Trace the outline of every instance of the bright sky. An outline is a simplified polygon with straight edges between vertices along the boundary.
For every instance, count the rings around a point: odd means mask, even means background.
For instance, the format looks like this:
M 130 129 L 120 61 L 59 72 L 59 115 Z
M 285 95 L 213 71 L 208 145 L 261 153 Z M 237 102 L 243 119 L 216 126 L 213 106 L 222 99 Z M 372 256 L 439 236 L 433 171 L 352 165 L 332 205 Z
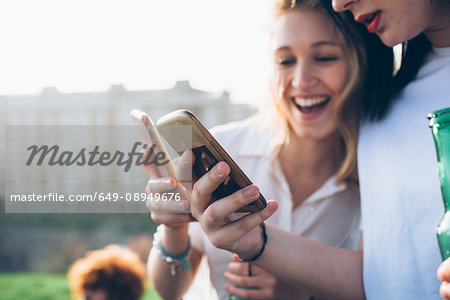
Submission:
M 2 48 L 0 52 L 0 94 L 27 94 L 40 92 L 43 87 L 55 86 L 62 92 L 106 90 L 112 84 L 124 84 L 126 88 L 133 90 L 161 88 L 170 88 L 176 80 L 189 79 L 195 88 L 216 92 L 227 90 L 231 92 L 232 101 L 257 103 L 267 92 L 268 44 L 267 40 L 271 0 L 265 0 L 43 0 L 1 0 L 0 5 L 0 33 Z

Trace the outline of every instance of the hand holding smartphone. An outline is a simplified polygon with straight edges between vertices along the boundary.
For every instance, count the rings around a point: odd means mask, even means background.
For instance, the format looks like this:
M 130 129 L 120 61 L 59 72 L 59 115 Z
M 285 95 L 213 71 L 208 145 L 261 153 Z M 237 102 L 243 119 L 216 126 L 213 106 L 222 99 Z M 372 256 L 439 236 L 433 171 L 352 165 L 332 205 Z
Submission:
M 142 159 L 142 165 L 146 171 L 151 177 L 146 189 L 148 194 L 147 203 L 148 208 L 153 212 L 181 213 L 185 213 L 189 212 L 189 202 L 192 173 L 190 166 L 188 171 L 185 167 L 175 167 L 173 159 L 164 145 L 154 124 L 148 115 L 144 112 L 135 109 L 131 111 L 130 115 L 147 147 L 146 152 Z M 162 178 L 172 178 L 175 182 L 175 187 L 169 190 L 164 190 L 161 186 L 170 186 L 174 183 L 157 182 Z M 185 186 L 181 182 L 180 178 L 190 178 Z M 184 165 L 192 165 L 192 161 L 184 159 Z M 191 219 L 194 218 L 189 214 Z M 147 190 L 150 186 L 150 190 Z
M 177 178 L 177 188 L 181 189 L 185 199 L 189 199 L 188 193 L 185 187 L 179 183 L 189 181 L 193 182 L 193 177 L 199 178 L 205 174 L 211 169 L 220 161 L 224 161 L 229 165 L 231 170 L 229 175 L 226 179 L 213 193 L 213 201 L 219 199 L 226 197 L 243 188 L 253 183 L 250 180 L 219 143 L 209 132 L 201 122 L 190 111 L 184 110 L 175 111 L 160 118 L 155 126 L 148 115 L 144 112 L 137 110 L 132 110 L 131 115 L 134 122 L 138 125 L 145 142 L 157 151 L 164 153 L 170 158 L 169 151 L 180 156 L 186 151 L 190 150 L 194 153 L 195 159 L 189 179 L 179 180 L 171 161 L 160 168 L 151 176 Z M 264 197 L 260 194 L 258 199 L 244 207 L 238 210 L 238 212 L 256 212 L 262 210 L 267 205 Z M 183 134 L 180 134 L 180 127 L 184 127 Z M 189 131 L 186 133 L 186 127 Z M 169 145 L 166 148 L 164 144 Z
M 213 192 L 213 197 L 216 199 L 224 198 L 245 187 L 252 184 L 250 180 L 225 150 L 196 117 L 194 114 L 186 110 L 179 110 L 168 114 L 160 118 L 157 123 L 157 128 L 160 135 L 177 153 L 181 154 L 187 150 L 191 150 L 195 156 L 195 161 L 193 167 L 193 173 L 198 178 L 204 175 L 220 161 L 224 161 L 230 166 L 231 172 L 224 182 Z M 258 199 L 244 207 L 238 210 L 238 212 L 256 212 L 266 208 L 266 202 L 264 197 L 260 194 Z M 180 126 L 182 125 L 191 128 L 191 136 L 177 134 L 175 125 Z

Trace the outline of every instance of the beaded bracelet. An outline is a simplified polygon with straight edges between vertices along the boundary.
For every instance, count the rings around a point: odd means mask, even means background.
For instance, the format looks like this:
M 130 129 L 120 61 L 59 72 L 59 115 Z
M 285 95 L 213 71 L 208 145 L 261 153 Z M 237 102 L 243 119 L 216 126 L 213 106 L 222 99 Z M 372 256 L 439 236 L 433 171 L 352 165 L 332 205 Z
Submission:
M 153 239 L 153 245 L 156 246 L 157 252 L 162 261 L 170 265 L 170 270 L 171 276 L 176 276 L 176 267 L 183 265 L 184 270 L 189 270 L 189 265 L 187 259 L 187 255 L 189 254 L 191 247 L 189 236 L 188 237 L 188 245 L 186 250 L 182 253 L 178 255 L 175 255 L 171 253 L 166 251 L 163 247 L 159 235 L 161 231 L 161 227 L 159 225 L 154 235 Z
M 262 247 L 260 251 L 253 257 L 249 259 L 244 259 L 238 256 L 240 262 L 252 262 L 258 259 L 262 254 L 264 252 L 267 241 L 267 236 L 265 224 L 264 222 L 259 225 L 262 231 L 261 233 L 263 241 Z

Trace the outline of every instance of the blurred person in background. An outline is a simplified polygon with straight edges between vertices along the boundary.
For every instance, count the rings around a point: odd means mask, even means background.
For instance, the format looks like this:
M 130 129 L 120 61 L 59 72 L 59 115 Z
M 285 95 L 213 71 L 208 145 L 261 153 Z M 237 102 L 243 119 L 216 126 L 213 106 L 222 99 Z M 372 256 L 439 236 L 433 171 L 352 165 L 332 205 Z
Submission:
M 117 245 L 110 245 L 102 249 L 88 252 L 86 256 L 76 261 L 69 267 L 68 277 L 73 297 L 76 299 L 91 300 L 138 300 L 143 293 L 146 274 L 144 265 L 137 255 L 133 252 Z

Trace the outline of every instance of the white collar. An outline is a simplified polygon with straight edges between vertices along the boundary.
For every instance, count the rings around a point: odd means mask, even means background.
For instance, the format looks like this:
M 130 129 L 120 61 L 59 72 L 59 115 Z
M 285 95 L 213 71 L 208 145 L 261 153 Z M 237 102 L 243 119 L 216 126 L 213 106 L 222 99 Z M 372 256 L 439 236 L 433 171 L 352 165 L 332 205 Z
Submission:
M 306 199 L 304 203 L 310 203 L 315 202 L 321 200 L 325 198 L 328 198 L 346 189 L 347 185 L 347 184 L 342 182 L 340 183 L 336 183 L 336 179 L 337 175 L 335 174 L 328 178 L 327 180 L 324 184 L 311 195 Z
M 252 126 L 244 126 L 245 131 L 244 139 L 236 142 L 238 142 L 237 148 L 235 153 L 240 157 L 253 157 L 257 158 L 264 157 L 267 159 L 267 163 L 272 163 L 273 158 L 273 148 L 271 144 L 271 135 L 264 128 L 250 123 L 253 120 L 246 120 L 247 125 L 254 125 Z M 334 174 L 318 189 L 303 202 L 306 203 L 314 202 L 329 197 L 346 189 L 348 184 L 344 183 L 336 183 L 336 174 Z M 290 190 L 283 172 L 282 171 L 279 162 L 275 162 L 272 175 L 275 176 L 274 180 L 279 182 L 284 190 L 290 194 Z M 242 127 L 238 125 L 233 125 L 240 128 Z M 275 178 L 279 178 L 281 180 L 276 180 Z

